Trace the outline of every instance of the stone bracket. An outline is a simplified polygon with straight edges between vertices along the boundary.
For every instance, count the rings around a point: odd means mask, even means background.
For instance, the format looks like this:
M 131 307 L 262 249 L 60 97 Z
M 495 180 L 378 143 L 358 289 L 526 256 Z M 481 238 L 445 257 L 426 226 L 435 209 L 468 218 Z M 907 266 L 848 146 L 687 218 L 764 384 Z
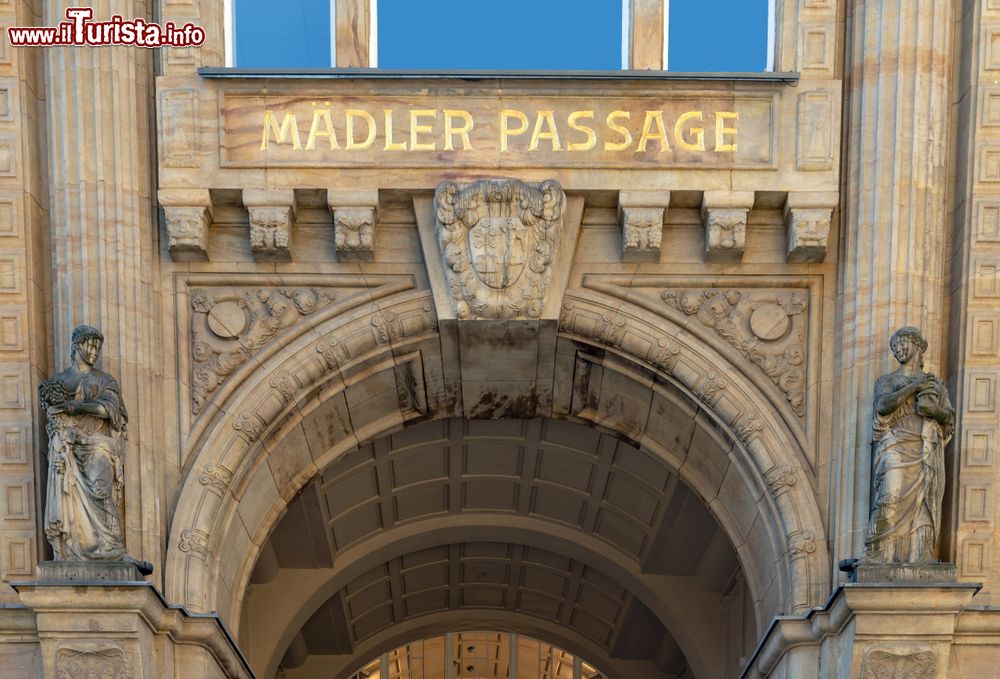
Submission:
M 213 211 L 209 190 L 185 189 L 161 189 L 158 193 L 158 201 L 163 210 L 167 229 L 169 252 L 172 260 L 179 262 L 208 261 L 208 229 L 212 221 Z
M 255 259 L 259 261 L 287 261 L 291 260 L 290 243 L 290 233 L 298 210 L 293 190 L 276 190 L 244 189 L 242 194 L 244 204 L 249 214 L 251 248 Z
M 328 205 L 333 217 L 336 249 L 339 261 L 374 261 L 374 232 L 377 224 L 379 209 L 378 189 L 337 190 L 332 188 L 328 193 Z
M 705 231 L 705 262 L 738 262 L 742 260 L 745 247 L 747 220 L 754 201 L 754 191 L 723 191 L 713 190 L 704 192 L 701 213 Z
M 784 207 L 784 217 L 788 235 L 788 242 L 786 258 L 787 263 L 820 263 L 824 261 L 827 252 L 829 232 L 831 227 L 833 209 L 838 203 L 838 192 L 789 192 Z
M 670 191 L 622 191 L 619 196 L 618 215 L 622 230 L 622 261 L 659 261 L 663 226 L 665 213 L 669 203 Z

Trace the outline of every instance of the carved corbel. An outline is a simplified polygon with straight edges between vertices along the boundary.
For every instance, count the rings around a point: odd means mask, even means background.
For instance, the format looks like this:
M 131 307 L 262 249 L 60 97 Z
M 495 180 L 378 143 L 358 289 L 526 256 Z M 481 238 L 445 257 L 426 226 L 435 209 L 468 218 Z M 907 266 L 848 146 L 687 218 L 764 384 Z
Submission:
M 622 229 L 622 261 L 659 261 L 664 217 L 669 201 L 670 191 L 622 191 L 619 197 L 618 214 Z
M 754 200 L 754 193 L 750 191 L 705 191 L 701 211 L 705 232 L 705 261 L 710 262 L 737 262 L 741 261 L 745 247 L 747 219 Z
M 290 247 L 290 234 L 296 215 L 296 204 L 293 190 L 243 190 L 243 201 L 249 215 L 251 248 L 255 259 L 259 261 L 287 261 L 291 260 Z
M 163 209 L 167 231 L 169 252 L 172 260 L 180 262 L 207 261 L 208 229 L 212 220 L 212 204 L 208 190 L 162 189 L 158 192 L 158 201 Z
M 787 263 L 819 263 L 824 261 L 828 245 L 828 238 L 832 220 L 832 212 L 838 201 L 838 194 L 834 192 L 788 192 L 784 209 L 784 217 L 788 235 L 788 245 L 786 259 Z
M 328 190 L 328 205 L 333 215 L 336 251 L 341 261 L 372 261 L 374 257 L 374 231 L 377 223 L 379 206 L 377 189 L 365 190 Z

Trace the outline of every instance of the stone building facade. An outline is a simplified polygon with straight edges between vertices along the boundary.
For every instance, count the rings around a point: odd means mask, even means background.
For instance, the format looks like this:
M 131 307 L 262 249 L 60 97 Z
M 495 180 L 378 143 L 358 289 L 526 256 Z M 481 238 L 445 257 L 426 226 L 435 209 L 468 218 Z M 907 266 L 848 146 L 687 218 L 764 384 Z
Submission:
M 372 659 L 422 639 L 482 629 L 525 635 L 559 646 L 609 677 L 998 677 L 1000 558 L 997 439 L 1000 434 L 1000 1 L 775 0 L 775 69 L 758 77 L 677 79 L 663 75 L 663 2 L 631 0 L 631 71 L 603 76 L 404 76 L 368 70 L 370 13 L 366 1 L 337 0 L 336 66 L 354 70 L 294 77 L 226 70 L 224 3 L 107 0 L 96 13 L 196 24 L 208 33 L 201 48 L 21 48 L 0 39 L 0 661 L 10 677 L 350 677 Z M 42 528 L 48 460 L 37 386 L 66 365 L 72 330 L 85 322 L 105 333 L 103 369 L 117 378 L 130 416 L 125 449 L 125 539 L 130 554 L 155 566 L 147 580 L 69 581 L 39 577 L 38 563 L 52 558 Z M 925 368 L 946 380 L 958 415 L 947 461 L 940 560 L 956 565 L 957 581 L 848 582 L 837 562 L 861 556 L 870 503 L 873 384 L 893 366 L 888 337 L 901 325 L 920 326 L 929 343 Z M 3 26 L 57 25 L 69 4 L 0 1 Z

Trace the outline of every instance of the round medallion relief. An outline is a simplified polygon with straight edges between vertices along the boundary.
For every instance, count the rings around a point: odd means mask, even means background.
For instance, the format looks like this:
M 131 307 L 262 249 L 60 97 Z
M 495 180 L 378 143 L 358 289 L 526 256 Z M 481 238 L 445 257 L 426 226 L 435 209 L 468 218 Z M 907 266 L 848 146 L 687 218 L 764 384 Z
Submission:
M 225 301 L 214 306 L 207 315 L 208 328 L 219 338 L 230 339 L 238 336 L 246 329 L 247 321 L 245 312 L 235 301 Z
M 751 331 L 759 338 L 766 341 L 774 341 L 780 339 L 788 331 L 791 321 L 784 309 L 773 303 L 760 305 L 751 315 L 749 321 Z

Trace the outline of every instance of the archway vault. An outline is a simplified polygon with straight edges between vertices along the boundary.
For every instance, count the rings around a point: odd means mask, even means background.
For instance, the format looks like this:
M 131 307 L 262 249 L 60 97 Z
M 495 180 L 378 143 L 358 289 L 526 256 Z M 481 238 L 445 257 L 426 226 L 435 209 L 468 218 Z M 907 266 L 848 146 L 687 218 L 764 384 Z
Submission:
M 702 499 L 735 548 L 753 596 L 758 630 L 775 614 L 797 612 L 818 604 L 828 591 L 829 559 L 812 477 L 798 433 L 776 403 L 775 394 L 744 365 L 700 336 L 685 319 L 592 289 L 565 292 L 558 322 L 538 321 L 531 331 L 537 340 L 539 365 L 548 366 L 526 398 L 484 411 L 483 400 L 497 395 L 479 391 L 480 402 L 472 404 L 460 361 L 463 321 L 438 321 L 431 293 L 413 288 L 355 305 L 347 313 L 310 316 L 278 338 L 279 346 L 262 356 L 197 420 L 190 443 L 191 453 L 171 526 L 166 567 L 168 597 L 196 611 L 216 611 L 236 630 L 251 573 L 273 528 L 301 489 L 334 461 L 368 441 L 413 423 L 447 417 L 545 417 L 583 423 L 603 430 L 658 458 Z
M 456 418 L 425 421 L 371 442 L 333 462 L 295 498 L 273 532 L 252 575 L 239 630 L 252 664 L 271 677 L 288 648 L 301 647 L 297 654 L 354 656 L 387 628 L 429 615 L 450 612 L 456 628 L 500 611 L 524 614 L 589 640 L 588 658 L 649 659 L 665 644 L 677 647 L 699 676 L 720 676 L 725 653 L 713 647 L 730 612 L 740 626 L 751 605 L 735 551 L 700 499 L 657 458 L 617 438 L 565 420 L 469 420 Z

